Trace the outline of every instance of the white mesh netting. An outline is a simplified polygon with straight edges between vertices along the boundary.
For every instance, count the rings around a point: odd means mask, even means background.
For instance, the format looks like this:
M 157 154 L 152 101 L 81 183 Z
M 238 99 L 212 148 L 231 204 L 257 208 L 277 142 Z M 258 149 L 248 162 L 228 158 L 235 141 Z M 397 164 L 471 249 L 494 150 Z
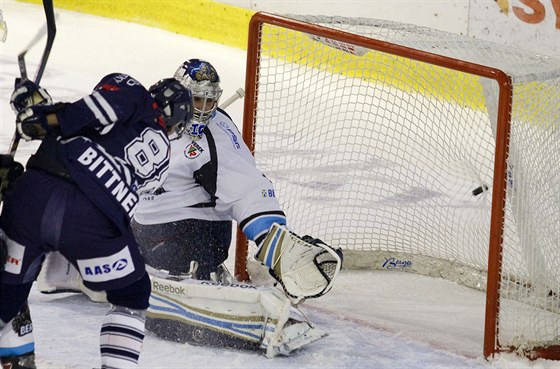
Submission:
M 345 267 L 402 270 L 443 277 L 482 290 L 486 288 L 498 97 L 498 86 L 496 81 L 410 59 L 269 24 L 262 24 L 259 46 L 254 134 L 256 161 L 273 183 L 291 227 L 297 233 L 310 234 L 345 250 Z M 507 181 L 499 323 L 501 345 L 528 348 L 535 345 L 560 344 L 560 61 L 453 34 L 405 24 L 369 19 L 314 16 L 288 16 L 295 19 L 502 70 L 510 76 L 514 84 Z

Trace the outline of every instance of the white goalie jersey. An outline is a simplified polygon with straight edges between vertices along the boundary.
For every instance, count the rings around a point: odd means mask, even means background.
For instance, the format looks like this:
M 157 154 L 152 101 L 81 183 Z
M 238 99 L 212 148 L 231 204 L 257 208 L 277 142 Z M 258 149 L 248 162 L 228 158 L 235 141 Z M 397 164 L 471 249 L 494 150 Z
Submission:
M 247 237 L 253 240 L 257 237 L 274 222 L 285 224 L 285 217 L 280 207 L 272 184 L 256 166 L 254 159 L 244 142 L 239 131 L 227 114 L 218 110 L 200 138 L 185 134 L 178 138 L 171 140 L 171 159 L 169 175 L 163 186 L 152 192 L 143 194 L 135 216 L 136 221 L 141 224 L 155 224 L 172 222 L 184 219 L 223 220 L 237 220 Z

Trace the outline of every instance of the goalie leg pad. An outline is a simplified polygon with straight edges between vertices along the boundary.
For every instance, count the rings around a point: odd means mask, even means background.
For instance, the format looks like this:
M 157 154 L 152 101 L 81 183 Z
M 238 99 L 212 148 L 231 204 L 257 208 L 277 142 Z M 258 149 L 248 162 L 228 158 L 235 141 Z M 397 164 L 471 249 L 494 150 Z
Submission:
M 106 293 L 103 291 L 94 291 L 88 288 L 84 285 L 83 280 L 78 271 L 60 252 L 50 252 L 46 257 L 37 279 L 37 285 L 40 292 L 46 294 L 63 293 L 67 292 L 74 293 L 78 293 L 82 292 L 95 302 L 107 302 Z
M 187 343 L 199 346 L 205 346 L 244 350 L 257 351 L 260 349 L 260 342 L 250 340 L 233 336 L 227 333 L 214 329 L 169 319 L 154 314 L 148 316 L 146 323 L 146 330 L 152 334 L 165 340 L 180 343 Z
M 79 273 L 65 257 L 58 252 L 50 252 L 46 257 L 37 279 L 37 285 L 40 292 L 47 294 L 54 293 L 73 292 L 80 293 L 79 280 Z
M 161 338 L 178 342 L 187 342 L 191 344 L 247 350 L 263 350 L 269 358 L 279 354 L 286 355 L 296 349 L 326 336 L 324 332 L 317 329 L 308 321 L 299 321 L 303 315 L 294 313 L 289 299 L 277 288 L 267 287 L 259 287 L 236 283 L 226 286 L 206 281 L 187 279 L 180 281 L 166 279 L 152 275 L 152 292 L 148 309 L 146 326 L 148 331 Z

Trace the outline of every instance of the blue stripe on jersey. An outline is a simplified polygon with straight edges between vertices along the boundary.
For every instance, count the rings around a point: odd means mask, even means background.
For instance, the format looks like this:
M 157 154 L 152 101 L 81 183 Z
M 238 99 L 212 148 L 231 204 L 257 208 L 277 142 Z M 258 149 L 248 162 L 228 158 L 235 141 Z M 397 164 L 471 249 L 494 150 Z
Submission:
M 281 225 L 286 225 L 286 219 L 284 216 L 274 215 L 264 215 L 254 219 L 245 226 L 242 230 L 247 238 L 253 241 L 259 236 L 265 233 L 269 230 L 273 223 L 277 223 Z

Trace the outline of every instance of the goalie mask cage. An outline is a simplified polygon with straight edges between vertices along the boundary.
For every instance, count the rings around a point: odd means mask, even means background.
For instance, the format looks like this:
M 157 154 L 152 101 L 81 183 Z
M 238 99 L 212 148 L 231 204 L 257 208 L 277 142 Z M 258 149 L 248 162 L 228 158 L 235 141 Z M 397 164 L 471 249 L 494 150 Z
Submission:
M 312 235 L 345 250 L 344 269 L 359 268 L 408 271 L 443 278 L 487 292 L 483 352 L 486 357 L 502 351 L 514 351 L 531 358 L 560 359 L 560 61 L 461 36 L 412 25 L 371 19 L 316 16 L 279 16 L 257 12 L 250 21 L 243 138 L 253 152 L 259 166 L 273 183 L 291 229 L 298 233 Z M 246 280 L 246 261 L 248 245 L 242 234 L 237 235 L 236 276 Z

